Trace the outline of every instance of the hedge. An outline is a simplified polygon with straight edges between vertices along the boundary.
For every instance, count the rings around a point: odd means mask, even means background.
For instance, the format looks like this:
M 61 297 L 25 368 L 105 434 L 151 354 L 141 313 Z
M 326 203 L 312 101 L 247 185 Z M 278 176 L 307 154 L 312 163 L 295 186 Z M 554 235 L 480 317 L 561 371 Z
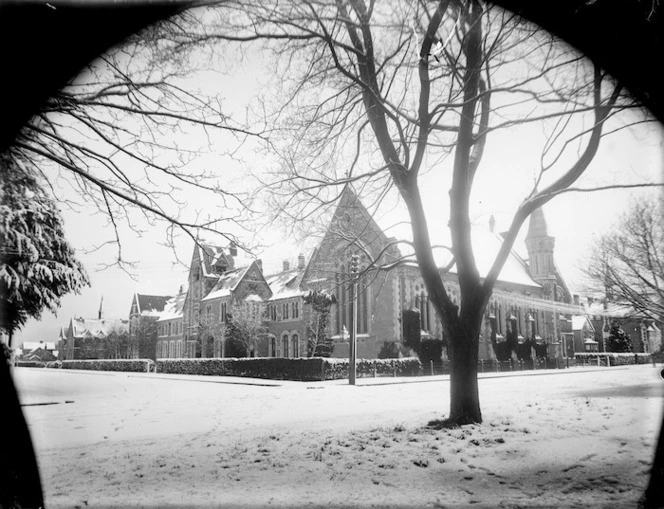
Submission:
M 323 367 L 323 358 L 300 358 L 296 359 L 280 358 L 188 358 L 186 359 L 160 359 L 156 361 L 156 371 L 160 373 L 219 376 L 230 376 L 304 381 L 321 380 Z
M 409 357 L 398 359 L 358 359 L 356 365 L 356 377 L 389 376 L 415 376 L 420 374 L 421 363 L 417 357 Z M 343 359 L 329 358 L 325 360 L 325 379 L 329 380 L 336 379 L 343 379 L 349 377 L 349 363 L 348 359 Z
M 147 359 L 105 359 L 101 360 L 68 360 L 60 361 L 60 368 L 65 369 L 108 371 L 135 372 L 149 372 L 153 370 L 154 366 L 154 361 Z M 57 364 L 51 367 L 57 368 Z
M 230 376 L 302 381 L 327 380 L 348 378 L 349 364 L 348 359 L 335 359 L 315 357 L 294 359 L 280 358 L 210 358 L 188 359 L 162 359 L 156 361 L 156 370 L 160 373 L 223 376 Z M 420 364 L 418 359 L 414 358 L 404 359 L 374 359 L 368 360 L 358 359 L 356 372 L 359 377 L 386 375 L 415 375 L 419 373 Z
M 575 353 L 575 360 L 579 360 L 583 362 L 593 363 L 597 363 L 598 357 L 603 365 L 607 365 L 607 359 L 610 366 L 637 364 L 648 364 L 652 362 L 652 356 L 648 353 Z
M 16 361 L 15 364 L 16 367 L 26 367 L 41 368 L 45 367 L 45 366 L 44 362 L 38 361 L 32 361 L 22 360 L 20 361 Z

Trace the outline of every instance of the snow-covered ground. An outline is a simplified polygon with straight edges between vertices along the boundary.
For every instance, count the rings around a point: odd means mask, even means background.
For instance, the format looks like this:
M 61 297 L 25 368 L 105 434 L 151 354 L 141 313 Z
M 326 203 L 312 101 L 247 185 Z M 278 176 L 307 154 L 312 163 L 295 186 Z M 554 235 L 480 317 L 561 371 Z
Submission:
M 16 368 L 13 373 L 35 444 L 48 507 L 267 507 L 566 507 L 632 507 L 646 485 L 661 416 L 664 386 L 659 367 L 634 366 L 484 375 L 480 382 L 484 424 L 449 430 L 427 429 L 426 422 L 443 417 L 448 407 L 448 377 L 409 379 L 359 379 L 355 388 L 342 381 L 308 383 L 149 374 L 108 373 Z

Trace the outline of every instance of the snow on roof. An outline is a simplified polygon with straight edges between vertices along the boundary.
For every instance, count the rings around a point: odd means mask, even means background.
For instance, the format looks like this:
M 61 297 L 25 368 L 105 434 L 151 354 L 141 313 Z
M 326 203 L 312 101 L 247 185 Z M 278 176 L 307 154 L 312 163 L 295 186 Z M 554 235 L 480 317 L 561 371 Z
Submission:
M 224 267 L 226 271 L 230 271 L 249 266 L 255 260 L 244 253 L 240 254 L 241 251 L 235 247 L 236 254 L 231 256 L 231 249 L 211 244 L 202 244 L 199 248 L 199 256 L 202 262 L 203 274 L 204 277 L 218 277 L 219 272 L 212 270 L 214 266 Z
M 473 227 L 471 234 L 474 254 L 477 267 L 481 278 L 486 277 L 502 245 L 503 239 L 497 234 L 492 233 L 480 227 Z M 499 275 L 498 280 L 504 282 L 518 284 L 535 287 L 541 286 L 533 280 L 529 273 L 527 265 L 519 255 L 512 249 Z M 449 263 L 451 259 L 451 253 L 446 249 L 434 249 L 433 254 L 438 268 L 446 267 Z M 455 264 L 449 272 L 456 273 L 456 266 Z
M 162 321 L 180 318 L 183 317 L 183 313 L 184 305 L 187 293 L 183 292 L 175 297 L 171 298 L 166 304 L 163 311 L 159 315 L 159 319 L 156 321 Z
M 588 324 L 591 328 L 592 326 L 593 325 L 589 323 L 586 315 L 573 315 L 572 318 L 572 330 L 583 330 L 584 325 Z
M 163 311 L 167 301 L 172 298 L 171 296 L 151 295 L 143 295 L 137 293 L 136 295 L 138 300 L 139 312 L 143 315 L 152 315 Z
M 129 321 L 125 319 L 88 319 L 80 317 L 74 317 L 71 321 L 73 328 L 73 333 L 74 337 L 80 337 L 84 336 L 93 337 L 105 336 L 115 329 L 124 332 L 128 332 L 128 325 Z
M 269 300 L 272 301 L 295 297 L 304 295 L 307 292 L 300 288 L 300 284 L 304 275 L 305 269 L 303 268 L 297 268 L 267 276 L 266 275 L 266 280 L 273 294 Z
M 586 311 L 588 315 L 597 315 L 621 318 L 636 315 L 635 310 L 630 305 L 616 302 L 610 302 L 606 303 L 599 301 L 595 301 L 590 304 L 585 304 Z
M 255 294 L 251 294 L 244 298 L 245 302 L 262 302 L 263 300 L 261 297 Z
M 45 350 L 55 350 L 57 347 L 55 342 L 46 342 L 40 341 L 38 342 L 24 342 L 22 347 L 24 351 L 33 351 L 41 348 Z
M 231 292 L 235 289 L 246 273 L 250 266 L 249 264 L 248 266 L 229 271 L 218 277 L 220 278 L 207 296 L 202 299 L 202 301 L 209 301 L 218 298 L 230 296 Z

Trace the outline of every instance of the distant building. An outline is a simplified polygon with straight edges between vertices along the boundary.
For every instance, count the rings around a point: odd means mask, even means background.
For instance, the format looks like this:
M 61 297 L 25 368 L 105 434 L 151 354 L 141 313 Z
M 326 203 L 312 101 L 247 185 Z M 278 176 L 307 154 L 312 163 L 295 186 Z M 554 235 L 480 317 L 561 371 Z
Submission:
M 633 309 L 629 304 L 612 301 L 605 296 L 600 298 L 589 297 L 585 306 L 586 312 L 595 329 L 594 338 L 598 343 L 598 352 L 607 351 L 607 342 L 612 324 L 618 324 L 629 335 L 632 346 L 632 351 L 636 353 L 656 353 L 662 350 L 661 324 L 654 320 Z
M 61 328 L 59 343 L 59 359 L 64 360 L 110 358 L 124 358 L 128 356 L 127 347 L 122 342 L 123 337 L 128 337 L 129 321 L 124 319 L 109 319 L 99 318 L 93 319 L 78 317 L 72 317 L 66 327 Z
M 34 342 L 26 342 L 23 343 L 21 350 L 22 350 L 21 355 L 23 359 L 31 360 L 52 361 L 57 360 L 59 354 L 57 342 L 46 342 L 42 341 Z

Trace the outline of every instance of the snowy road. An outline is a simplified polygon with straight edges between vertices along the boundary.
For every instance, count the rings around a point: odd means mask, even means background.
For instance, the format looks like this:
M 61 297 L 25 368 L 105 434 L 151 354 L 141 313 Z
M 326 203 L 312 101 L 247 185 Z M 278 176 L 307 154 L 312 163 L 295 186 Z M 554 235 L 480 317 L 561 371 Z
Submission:
M 443 377 L 402 384 L 372 385 L 394 379 L 360 380 L 355 388 L 341 381 L 307 383 L 255 381 L 274 385 L 251 385 L 251 380 L 144 374 L 83 372 L 21 368 L 14 369 L 14 377 L 33 438 L 50 506 L 128 504 L 192 503 L 196 505 L 291 505 L 294 486 L 302 491 L 297 503 L 363 505 L 372 503 L 430 505 L 436 500 L 464 504 L 474 497 L 485 503 L 503 485 L 489 486 L 497 472 L 521 471 L 527 456 L 529 466 L 542 465 L 538 475 L 560 475 L 547 482 L 573 482 L 561 472 L 571 466 L 580 472 L 601 459 L 604 477 L 608 463 L 621 470 L 631 468 L 635 480 L 618 495 L 636 497 L 650 456 L 662 409 L 664 383 L 658 370 L 646 365 L 621 368 L 553 371 L 509 376 L 484 375 L 480 387 L 485 426 L 473 427 L 477 440 L 451 441 L 443 447 L 437 436 L 421 430 L 428 420 L 442 417 L 448 406 L 449 382 Z M 460 458 L 458 445 L 515 442 L 518 436 L 519 447 L 503 451 L 480 447 L 473 451 L 487 474 L 475 484 L 466 479 L 466 490 L 422 499 L 425 479 L 439 487 L 434 472 L 445 475 L 470 469 Z M 401 450 L 371 449 L 372 445 L 386 441 L 397 429 L 412 434 Z M 428 475 L 422 478 L 424 461 L 408 459 L 430 441 L 431 450 L 448 458 L 431 464 L 426 460 Z M 361 502 L 339 484 L 352 467 L 357 490 L 376 493 Z M 357 444 L 357 453 L 347 456 L 352 447 L 340 448 L 324 461 L 326 450 L 315 445 L 341 439 Z M 415 493 L 392 489 L 390 478 L 413 479 Z M 309 478 L 307 486 L 296 476 L 326 468 L 322 480 Z M 550 497 L 547 490 L 546 502 L 565 505 L 565 500 Z M 379 468 L 386 457 L 390 463 L 389 472 Z M 577 491 L 593 491 L 584 480 Z M 269 493 L 251 486 L 272 485 Z M 516 500 L 536 496 L 524 491 Z M 600 490 L 611 501 L 611 490 Z

